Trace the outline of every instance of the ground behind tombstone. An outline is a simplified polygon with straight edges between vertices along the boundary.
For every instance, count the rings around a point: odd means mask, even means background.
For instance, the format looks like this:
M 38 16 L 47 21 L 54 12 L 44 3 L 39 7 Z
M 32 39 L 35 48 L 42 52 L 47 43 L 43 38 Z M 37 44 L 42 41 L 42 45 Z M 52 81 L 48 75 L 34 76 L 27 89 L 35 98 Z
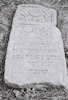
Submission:
M 28 4 L 30 3 L 43 5 L 47 7 L 53 8 L 57 10 L 58 12 L 58 25 L 56 25 L 60 28 L 62 35 L 66 57 L 67 63 L 68 61 L 68 33 L 67 35 L 68 29 L 68 2 L 65 0 L 65 3 L 64 0 L 0 0 L 0 100 L 68 100 L 68 90 L 66 89 L 62 86 L 56 86 L 52 84 L 48 83 L 48 84 L 46 83 L 30 85 L 31 86 L 25 86 L 25 87 L 21 89 L 11 88 L 13 87 L 8 87 L 4 82 L 4 70 L 5 58 L 7 47 L 8 42 L 11 29 L 12 25 L 12 20 L 17 7 L 17 5 L 24 3 L 24 4 Z

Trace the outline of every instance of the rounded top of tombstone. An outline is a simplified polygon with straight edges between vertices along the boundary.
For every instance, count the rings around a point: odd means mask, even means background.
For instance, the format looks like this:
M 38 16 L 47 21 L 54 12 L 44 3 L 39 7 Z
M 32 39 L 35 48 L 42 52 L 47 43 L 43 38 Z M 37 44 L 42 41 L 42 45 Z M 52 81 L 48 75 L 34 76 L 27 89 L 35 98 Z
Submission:
M 52 23 L 54 25 L 58 24 L 57 23 L 57 14 L 56 10 L 52 9 L 53 8 L 48 8 L 44 6 L 36 4 L 22 4 L 18 5 L 18 7 L 19 11 L 17 12 L 21 12 L 25 19 L 24 21 L 26 22 L 27 21 L 32 22 L 36 23 L 34 22 L 41 23 L 39 22 L 44 23 Z M 19 15 L 19 14 L 18 13 L 18 15 Z

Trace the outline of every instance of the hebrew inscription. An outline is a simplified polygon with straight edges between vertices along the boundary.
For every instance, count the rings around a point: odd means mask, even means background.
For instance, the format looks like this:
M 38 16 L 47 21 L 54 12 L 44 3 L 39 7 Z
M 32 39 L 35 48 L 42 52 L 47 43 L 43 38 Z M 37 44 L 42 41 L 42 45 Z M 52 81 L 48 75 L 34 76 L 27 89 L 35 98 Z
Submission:
M 67 79 L 67 72 L 65 58 L 64 53 L 62 40 L 60 31 L 59 30 L 56 26 L 55 28 L 55 23 L 52 23 L 55 21 L 52 21 L 52 16 L 53 18 L 55 17 L 53 13 L 57 11 L 52 10 L 52 9 L 50 10 L 47 8 L 37 5 L 20 5 L 17 10 L 13 21 L 13 25 L 12 28 L 8 45 L 6 58 L 5 67 L 5 81 L 6 79 L 9 83 L 13 83 L 18 85 L 22 85 L 32 83 L 50 82 L 54 84 L 61 84 L 66 85 Z M 16 15 L 20 14 L 19 15 L 19 16 Z

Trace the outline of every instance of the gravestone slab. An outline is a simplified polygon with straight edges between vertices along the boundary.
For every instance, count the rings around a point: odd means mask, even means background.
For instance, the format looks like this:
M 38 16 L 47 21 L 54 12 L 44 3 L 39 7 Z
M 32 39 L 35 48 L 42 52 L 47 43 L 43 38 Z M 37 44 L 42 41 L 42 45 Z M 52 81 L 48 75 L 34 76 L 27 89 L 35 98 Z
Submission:
M 16 84 L 20 86 L 22 86 L 26 84 L 34 83 L 38 83 L 49 82 L 58 85 L 62 85 L 66 86 L 67 84 L 67 71 L 65 58 L 64 53 L 63 44 L 62 40 L 61 33 L 57 27 L 56 28 L 57 20 L 57 15 L 55 10 L 51 9 L 49 9 L 45 7 L 38 5 L 29 4 L 27 5 L 21 4 L 23 5 L 19 5 L 16 11 L 15 15 L 13 19 L 12 29 L 11 31 L 8 45 L 7 50 L 5 65 L 5 73 L 4 78 L 5 76 L 5 82 L 8 84 Z

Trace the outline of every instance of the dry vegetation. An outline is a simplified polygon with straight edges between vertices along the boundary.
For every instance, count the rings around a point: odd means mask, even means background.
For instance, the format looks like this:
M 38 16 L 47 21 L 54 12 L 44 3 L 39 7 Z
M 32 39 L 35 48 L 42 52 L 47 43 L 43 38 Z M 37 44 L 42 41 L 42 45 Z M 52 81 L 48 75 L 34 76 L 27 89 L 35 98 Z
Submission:
M 26 85 L 24 88 L 20 89 L 11 88 L 6 85 L 5 86 L 4 79 L 4 70 L 5 58 L 9 36 L 11 30 L 12 24 L 12 20 L 15 12 L 18 5 L 23 3 L 26 4 L 32 3 L 33 4 L 38 4 L 48 7 L 56 9 L 58 12 L 58 25 L 57 25 L 60 30 L 61 30 L 62 34 L 62 35 L 64 46 L 65 51 L 66 55 L 66 59 L 68 59 L 68 32 L 67 34 L 68 30 L 68 1 L 66 0 L 0 0 L 0 100 L 68 100 L 68 90 L 67 90 L 62 86 L 55 86 L 51 84 L 47 83 L 40 84 L 36 84 L 29 86 L 26 87 Z

